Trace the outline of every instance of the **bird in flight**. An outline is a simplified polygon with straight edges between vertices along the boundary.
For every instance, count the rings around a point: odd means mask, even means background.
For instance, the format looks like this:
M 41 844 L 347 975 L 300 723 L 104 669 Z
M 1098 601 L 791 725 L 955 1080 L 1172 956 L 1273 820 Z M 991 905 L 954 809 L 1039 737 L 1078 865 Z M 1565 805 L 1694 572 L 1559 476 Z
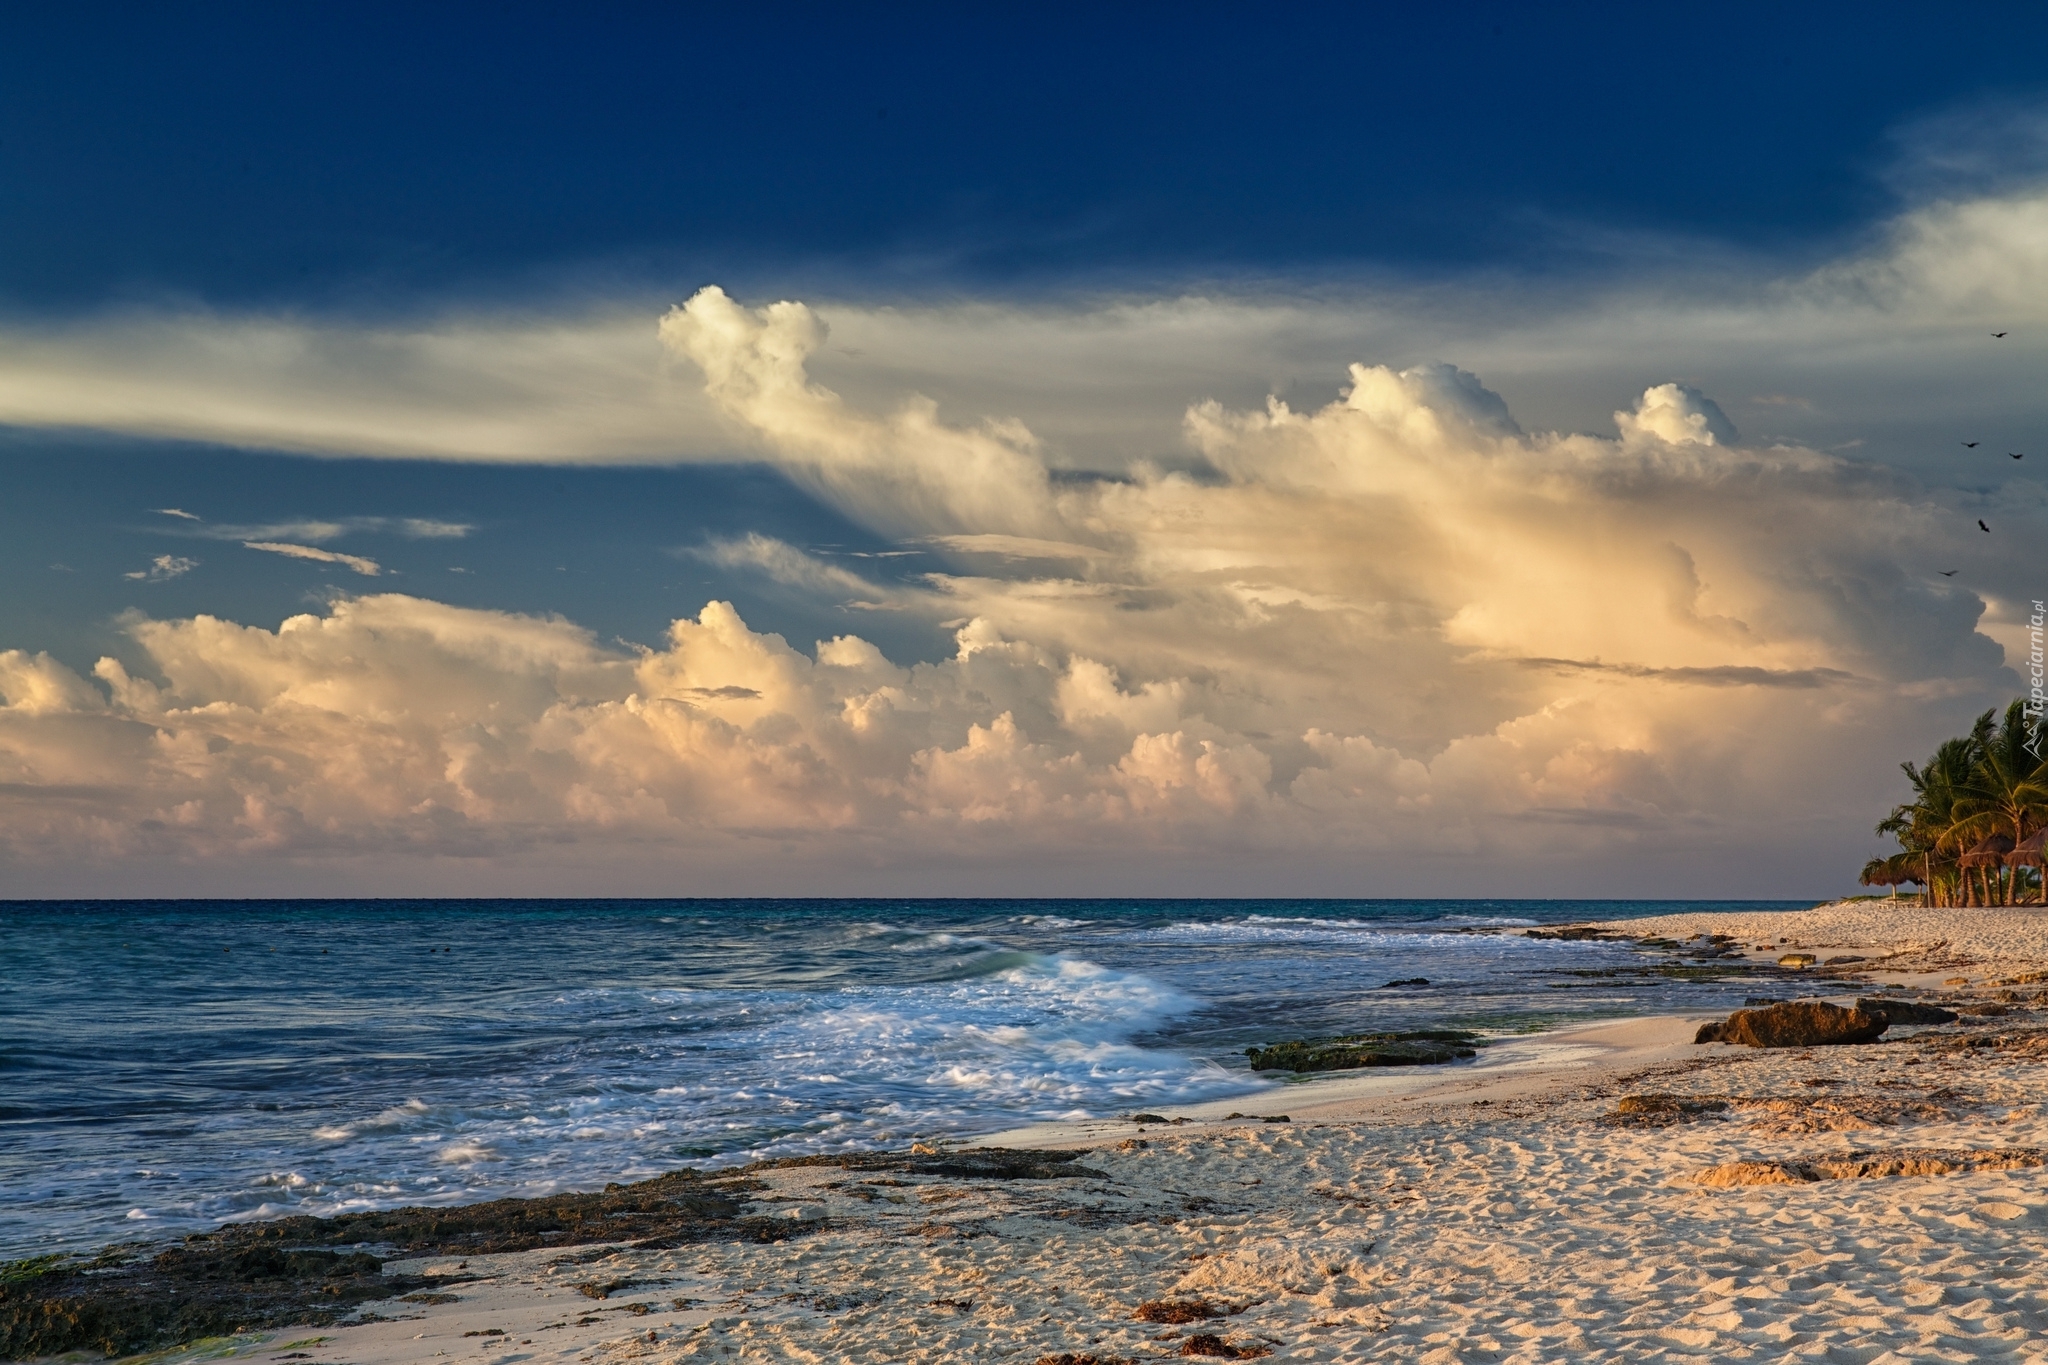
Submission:
M 1975 448 L 1982 443 L 1978 441 L 1962 442 L 1961 444 L 1966 448 Z
M 1960 571 L 1954 570 L 1947 571 L 1938 571 L 1941 576 L 1953 576 Z
M 2024 453 L 2017 453 L 2009 452 L 2010 457 L 2016 460 L 2024 458 Z
M 2008 333 L 2004 331 L 1996 332 L 1990 334 L 1995 338 L 2004 338 Z
M 1977 523 L 1981 530 L 1987 533 L 1989 532 L 1989 528 L 1983 520 L 1979 519 Z

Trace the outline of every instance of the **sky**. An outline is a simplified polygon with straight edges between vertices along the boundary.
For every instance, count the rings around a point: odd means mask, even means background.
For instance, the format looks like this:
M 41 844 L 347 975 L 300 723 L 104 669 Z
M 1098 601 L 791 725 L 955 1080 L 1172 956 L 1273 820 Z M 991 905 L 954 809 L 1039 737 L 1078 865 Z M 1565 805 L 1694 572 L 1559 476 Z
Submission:
M 172 894 L 1818 896 L 1850 888 L 1911 760 L 2026 689 L 2048 514 L 2048 87 L 2037 70 L 2048 14 L 1872 16 L 1846 7 L 1176 7 L 844 9 L 51 7 L 0 24 L 0 896 Z

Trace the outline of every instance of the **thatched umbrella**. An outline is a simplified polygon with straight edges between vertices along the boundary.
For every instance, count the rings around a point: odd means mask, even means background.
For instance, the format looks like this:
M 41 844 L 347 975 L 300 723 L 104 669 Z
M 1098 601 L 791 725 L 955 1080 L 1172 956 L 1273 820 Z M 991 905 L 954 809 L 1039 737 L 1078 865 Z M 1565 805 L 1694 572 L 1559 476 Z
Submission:
M 1987 893 L 1997 878 L 1997 869 L 2004 866 L 2008 855 L 2014 851 L 2015 841 L 2010 835 L 1995 833 L 1984 838 L 1957 859 L 1962 868 L 1981 867 L 1990 870 L 1986 883 Z M 1992 898 L 1987 894 L 1987 903 Z
M 2048 838 L 2048 828 L 2035 832 L 2019 842 L 2006 856 L 2006 863 L 2015 869 L 2015 876 L 2019 868 L 2029 866 L 2041 869 L 2041 898 L 2048 903 L 2048 856 L 2044 856 L 2044 838 Z
M 1861 884 L 1868 886 L 1884 885 L 1891 888 L 1893 900 L 1897 898 L 1897 886 L 1905 884 L 1924 885 L 1924 874 L 1914 864 L 1915 854 L 1899 853 L 1886 858 L 1873 859 L 1866 863 L 1860 877 Z

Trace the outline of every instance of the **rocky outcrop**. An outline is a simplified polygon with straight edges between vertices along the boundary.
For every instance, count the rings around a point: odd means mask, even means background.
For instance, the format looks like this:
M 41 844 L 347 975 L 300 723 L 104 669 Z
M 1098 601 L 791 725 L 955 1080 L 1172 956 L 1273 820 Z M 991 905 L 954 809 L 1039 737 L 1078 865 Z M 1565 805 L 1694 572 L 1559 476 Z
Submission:
M 1938 1007 L 1904 1000 L 1880 998 L 1858 998 L 1856 1007 L 1868 1013 L 1884 1016 L 1891 1025 L 1902 1026 L 1934 1025 L 1955 1022 L 1958 1016 L 1955 1012 Z
M 1299 1073 L 1395 1066 L 1438 1064 L 1476 1056 L 1477 1034 L 1456 1030 L 1423 1030 L 1401 1033 L 1360 1034 L 1325 1040 L 1294 1040 L 1245 1050 L 1253 1070 L 1287 1070 Z
M 1844 1008 L 1822 1002 L 1793 1002 L 1760 1009 L 1738 1010 L 1720 1023 L 1703 1025 L 1695 1036 L 1695 1043 L 1718 1042 L 1764 1048 L 1824 1046 L 1872 1042 L 1884 1033 L 1890 1022 L 1888 1016 L 1858 1008 Z

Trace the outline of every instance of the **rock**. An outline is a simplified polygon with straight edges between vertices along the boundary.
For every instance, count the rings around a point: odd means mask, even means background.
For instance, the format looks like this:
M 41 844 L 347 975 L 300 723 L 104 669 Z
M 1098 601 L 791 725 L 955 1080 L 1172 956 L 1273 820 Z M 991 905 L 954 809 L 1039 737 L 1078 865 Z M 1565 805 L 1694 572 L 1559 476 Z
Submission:
M 1816 955 L 1808 953 L 1789 953 L 1781 956 L 1777 959 L 1777 965 L 1790 968 L 1806 968 L 1815 965 L 1818 960 Z
M 1325 1040 L 1297 1040 L 1245 1050 L 1252 1069 L 1314 1072 L 1389 1066 L 1440 1064 L 1476 1055 L 1477 1034 L 1458 1030 L 1421 1030 L 1402 1033 L 1360 1034 Z
M 1832 967 L 1859 963 L 1869 960 L 1865 957 L 1854 955 L 1838 955 L 1827 958 L 1823 965 Z
M 1430 984 L 1427 978 L 1416 978 L 1388 981 L 1381 989 L 1415 986 L 1426 986 Z
M 1695 1043 L 1718 1042 L 1764 1048 L 1800 1047 L 1872 1042 L 1890 1026 L 1888 1016 L 1859 1008 L 1847 1009 L 1822 1002 L 1793 1002 L 1760 1009 L 1736 1011 L 1719 1024 L 1704 1024 L 1696 1034 Z
M 1866 1012 L 1883 1016 L 1893 1025 L 1909 1026 L 1941 1024 L 1953 1022 L 1959 1017 L 1955 1012 L 1937 1007 L 1909 1001 L 1867 997 L 1858 999 L 1856 1007 Z

